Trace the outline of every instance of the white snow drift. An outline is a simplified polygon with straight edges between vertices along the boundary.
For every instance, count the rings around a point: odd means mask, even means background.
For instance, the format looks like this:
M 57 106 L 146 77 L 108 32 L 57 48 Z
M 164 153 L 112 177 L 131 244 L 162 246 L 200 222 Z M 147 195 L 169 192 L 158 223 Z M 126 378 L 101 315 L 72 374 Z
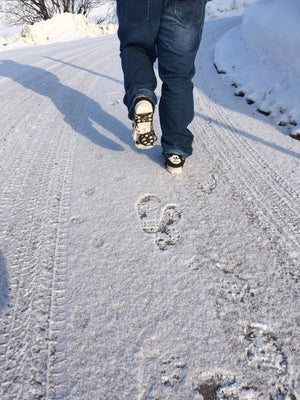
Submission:
M 15 47 L 19 45 L 37 45 L 55 42 L 61 42 L 91 37 L 96 37 L 105 34 L 114 34 L 117 30 L 117 25 L 110 24 L 102 26 L 90 23 L 86 17 L 81 14 L 77 15 L 66 13 L 55 15 L 52 19 L 39 22 L 33 25 L 26 25 L 23 27 L 21 35 L 15 34 L 12 38 L 8 39 L 0 38 L 0 45 L 4 46 Z M 15 42 L 15 46 L 11 45 Z
M 255 2 L 257 0 L 212 0 L 214 1 L 209 1 L 206 6 L 206 16 L 211 19 L 212 19 L 216 18 L 220 16 L 220 13 L 243 9 L 249 5 Z
M 215 52 L 215 64 L 220 72 L 226 73 L 224 79 L 237 86 L 236 95 L 245 95 L 248 103 L 255 103 L 258 110 L 266 114 L 271 114 L 279 125 L 292 124 L 292 136 L 300 137 L 300 102 L 299 98 L 300 88 L 300 4 L 298 0 L 259 0 L 245 9 L 241 25 L 234 28 L 224 35 L 218 43 Z

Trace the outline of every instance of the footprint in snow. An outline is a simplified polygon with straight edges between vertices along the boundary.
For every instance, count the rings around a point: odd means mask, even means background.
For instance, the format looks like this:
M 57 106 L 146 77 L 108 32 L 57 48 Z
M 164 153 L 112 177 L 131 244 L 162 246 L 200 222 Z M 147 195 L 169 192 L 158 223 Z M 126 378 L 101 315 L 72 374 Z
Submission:
M 159 224 L 160 216 L 161 200 L 157 197 L 153 195 L 147 195 L 140 199 L 137 205 L 138 212 L 140 219 L 141 227 L 144 232 L 151 233 L 155 233 L 157 230 Z
M 155 242 L 159 249 L 164 250 L 170 245 L 173 245 L 177 243 L 180 237 L 179 233 L 175 227 L 177 223 L 181 217 L 181 213 L 177 209 L 175 205 L 169 205 L 164 208 L 162 217 L 160 221 L 159 225 L 157 229 Z
M 238 361 L 242 363 L 240 370 L 243 372 L 237 376 L 227 371 L 219 369 L 208 371 L 198 371 L 193 378 L 193 389 L 197 392 L 201 394 L 203 400 L 297 400 L 298 396 L 294 395 L 294 388 L 290 385 L 292 381 L 289 376 L 288 365 L 288 358 L 274 334 L 265 326 L 261 324 L 245 325 L 242 336 L 245 346 L 245 352 L 242 359 Z
M 262 392 L 254 385 L 256 384 L 250 385 L 245 381 L 225 371 L 219 370 L 201 373 L 194 377 L 193 382 L 193 389 L 197 392 L 201 394 L 203 400 L 264 400 L 268 399 L 277 400 L 297 400 L 297 398 L 290 389 L 286 386 L 278 384 L 272 385 L 268 388 L 266 386 Z
M 165 250 L 169 245 L 173 245 L 177 243 L 180 237 L 179 233 L 176 228 L 177 223 L 181 217 L 181 214 L 178 210 L 176 205 L 170 204 L 166 206 L 161 210 L 161 200 L 154 195 L 144 195 L 138 202 L 137 207 L 139 218 L 140 216 L 141 227 L 144 232 L 155 235 L 155 243 L 159 248 L 161 250 Z
M 259 370 L 261 374 L 265 371 L 272 370 L 277 376 L 283 375 L 287 373 L 287 357 L 278 343 L 276 337 L 261 324 L 248 325 L 244 330 L 243 335 L 246 340 L 246 360 L 249 364 L 251 366 Z
M 165 352 L 160 349 L 152 349 L 142 349 L 139 355 L 140 366 L 139 367 L 139 395 L 138 400 L 155 399 L 163 399 L 167 400 L 172 399 L 178 399 L 178 394 L 187 374 L 185 357 L 180 354 L 176 351 L 170 352 Z

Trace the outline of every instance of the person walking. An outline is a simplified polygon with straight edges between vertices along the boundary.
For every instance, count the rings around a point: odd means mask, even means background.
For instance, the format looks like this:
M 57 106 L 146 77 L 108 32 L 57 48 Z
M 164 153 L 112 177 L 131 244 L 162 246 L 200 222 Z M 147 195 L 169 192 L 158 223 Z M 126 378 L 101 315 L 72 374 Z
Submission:
M 120 49 L 121 63 L 124 76 L 124 86 L 125 90 L 124 103 L 127 107 L 129 119 L 133 121 L 133 139 L 136 146 L 141 149 L 148 149 L 154 146 L 157 140 L 153 127 L 153 115 L 157 100 L 155 93 L 157 82 L 154 70 L 154 61 L 158 60 L 158 71 L 162 84 L 161 98 L 159 104 L 159 115 L 162 134 L 161 143 L 166 167 L 170 173 L 180 173 L 186 160 L 192 153 L 193 133 L 187 128 L 194 116 L 193 84 L 192 79 L 195 73 L 195 58 L 200 45 L 205 15 L 205 7 L 207 0 L 117 0 L 117 13 L 119 21 L 118 35 L 120 43 Z

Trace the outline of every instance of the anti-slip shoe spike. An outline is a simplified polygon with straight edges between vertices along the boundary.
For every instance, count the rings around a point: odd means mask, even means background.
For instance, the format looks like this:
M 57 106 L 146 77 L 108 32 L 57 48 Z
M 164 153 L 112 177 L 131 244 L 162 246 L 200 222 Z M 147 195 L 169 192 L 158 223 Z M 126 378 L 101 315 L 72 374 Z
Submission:
M 136 146 L 141 149 L 148 149 L 154 146 L 157 139 L 153 127 L 153 108 L 152 103 L 148 101 L 143 99 L 143 100 L 138 101 L 135 107 L 133 126 L 133 139 Z

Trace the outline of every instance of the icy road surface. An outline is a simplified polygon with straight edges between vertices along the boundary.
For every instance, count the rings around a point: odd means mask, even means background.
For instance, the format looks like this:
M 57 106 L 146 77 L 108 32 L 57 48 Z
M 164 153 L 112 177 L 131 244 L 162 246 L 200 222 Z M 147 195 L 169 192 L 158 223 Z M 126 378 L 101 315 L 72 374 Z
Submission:
M 198 58 L 195 82 L 195 119 L 191 127 L 195 135 L 194 154 L 187 162 L 183 175 L 173 177 L 165 171 L 159 145 L 145 153 L 134 148 L 126 110 L 122 103 L 123 91 L 117 36 L 112 36 L 5 51 L 0 54 L 0 188 L 1 192 L 0 239 L 0 400 L 62 399 L 75 400 L 211 400 L 216 399 L 261 400 L 299 400 L 299 296 L 298 285 L 299 251 L 299 164 L 300 142 L 289 137 L 284 127 L 277 129 L 269 118 L 257 113 L 256 108 L 233 96 L 234 89 L 222 82 L 213 65 L 214 44 L 226 31 L 240 22 L 240 18 L 228 18 L 207 22 Z M 155 122 L 159 134 L 157 115 Z

